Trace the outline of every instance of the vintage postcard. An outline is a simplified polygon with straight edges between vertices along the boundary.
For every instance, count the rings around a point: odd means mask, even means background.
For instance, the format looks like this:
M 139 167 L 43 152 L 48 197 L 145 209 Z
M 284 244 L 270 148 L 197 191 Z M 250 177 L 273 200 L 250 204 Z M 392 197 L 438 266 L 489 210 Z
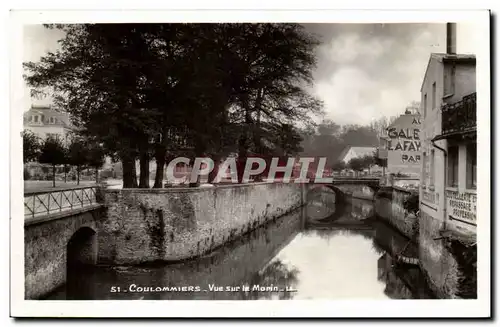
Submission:
M 490 48 L 489 11 L 159 11 L 145 12 L 11 11 L 11 316 L 21 317 L 490 317 L 490 306 Z

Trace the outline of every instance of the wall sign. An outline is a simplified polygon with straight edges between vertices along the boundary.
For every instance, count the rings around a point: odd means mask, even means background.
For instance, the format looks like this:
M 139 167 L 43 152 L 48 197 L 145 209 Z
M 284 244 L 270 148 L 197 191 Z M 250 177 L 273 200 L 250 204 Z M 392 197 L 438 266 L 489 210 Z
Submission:
M 460 221 L 460 222 L 476 226 L 476 214 L 477 198 L 476 194 L 463 192 L 453 191 L 449 190 L 446 191 L 447 205 L 447 209 L 448 217 L 452 220 Z
M 439 204 L 439 194 L 433 191 L 431 191 L 423 190 L 422 194 L 423 200 L 429 203 L 434 204 Z
M 388 158 L 388 166 L 392 172 L 396 172 L 400 171 L 402 172 L 410 170 L 420 174 L 421 149 L 420 126 L 421 123 L 418 115 L 401 115 L 387 130 L 387 134 L 388 138 L 387 142 Z

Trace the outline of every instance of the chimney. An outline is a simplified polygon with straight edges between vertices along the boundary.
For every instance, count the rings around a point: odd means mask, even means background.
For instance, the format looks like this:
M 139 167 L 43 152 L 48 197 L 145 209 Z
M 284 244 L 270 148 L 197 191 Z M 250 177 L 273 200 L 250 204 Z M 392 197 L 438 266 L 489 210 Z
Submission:
M 457 43 L 456 36 L 456 23 L 447 23 L 446 28 L 446 53 L 449 54 L 455 55 L 457 51 L 456 47 Z

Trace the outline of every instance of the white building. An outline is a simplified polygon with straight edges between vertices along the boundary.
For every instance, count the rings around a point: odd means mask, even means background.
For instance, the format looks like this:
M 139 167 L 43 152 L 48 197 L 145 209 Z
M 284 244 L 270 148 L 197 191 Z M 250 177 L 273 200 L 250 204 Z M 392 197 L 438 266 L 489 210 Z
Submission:
M 475 233 L 476 223 L 476 93 L 475 57 L 471 55 L 449 54 L 431 54 L 421 90 L 422 98 L 422 155 L 423 153 L 421 184 L 421 212 L 424 219 L 431 219 L 443 229 Z
M 366 156 L 369 156 L 374 155 L 375 151 L 376 151 L 376 147 L 365 147 L 351 146 L 347 146 L 341 153 L 339 157 L 339 161 L 346 163 L 344 164 L 348 164 L 351 159 L 356 158 L 362 158 Z
M 55 109 L 49 106 L 32 106 L 29 110 L 24 113 L 23 121 L 24 129 L 32 132 L 42 139 L 46 139 L 48 137 L 57 137 L 64 141 L 66 140 L 70 132 L 74 130 L 70 122 L 69 116 L 68 114 Z

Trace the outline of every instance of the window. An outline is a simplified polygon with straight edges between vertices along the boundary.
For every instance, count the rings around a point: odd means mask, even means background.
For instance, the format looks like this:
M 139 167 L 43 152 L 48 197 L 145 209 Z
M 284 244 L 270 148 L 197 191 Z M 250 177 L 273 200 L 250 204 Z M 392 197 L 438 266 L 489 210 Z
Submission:
M 424 110 L 424 118 L 426 117 L 427 111 L 427 93 L 426 95 L 425 93 L 423 102 Z
M 469 189 L 475 189 L 476 187 L 477 173 L 477 154 L 476 143 L 472 143 L 467 146 L 466 155 L 467 166 L 466 169 L 466 188 Z
M 54 117 L 50 117 L 49 120 L 50 124 L 55 124 L 56 121 Z
M 433 111 L 436 107 L 436 83 L 435 81 L 432 85 L 432 109 Z
M 455 147 L 450 147 L 448 150 L 448 186 L 455 187 L 459 186 L 458 185 L 458 164 L 459 160 L 458 155 L 458 147 L 454 146 Z
M 433 149 L 431 150 L 430 159 L 430 184 L 428 185 L 433 186 L 434 186 L 435 176 L 435 150 Z
M 34 116 L 33 122 L 34 121 L 36 124 L 38 122 L 39 116 Z

